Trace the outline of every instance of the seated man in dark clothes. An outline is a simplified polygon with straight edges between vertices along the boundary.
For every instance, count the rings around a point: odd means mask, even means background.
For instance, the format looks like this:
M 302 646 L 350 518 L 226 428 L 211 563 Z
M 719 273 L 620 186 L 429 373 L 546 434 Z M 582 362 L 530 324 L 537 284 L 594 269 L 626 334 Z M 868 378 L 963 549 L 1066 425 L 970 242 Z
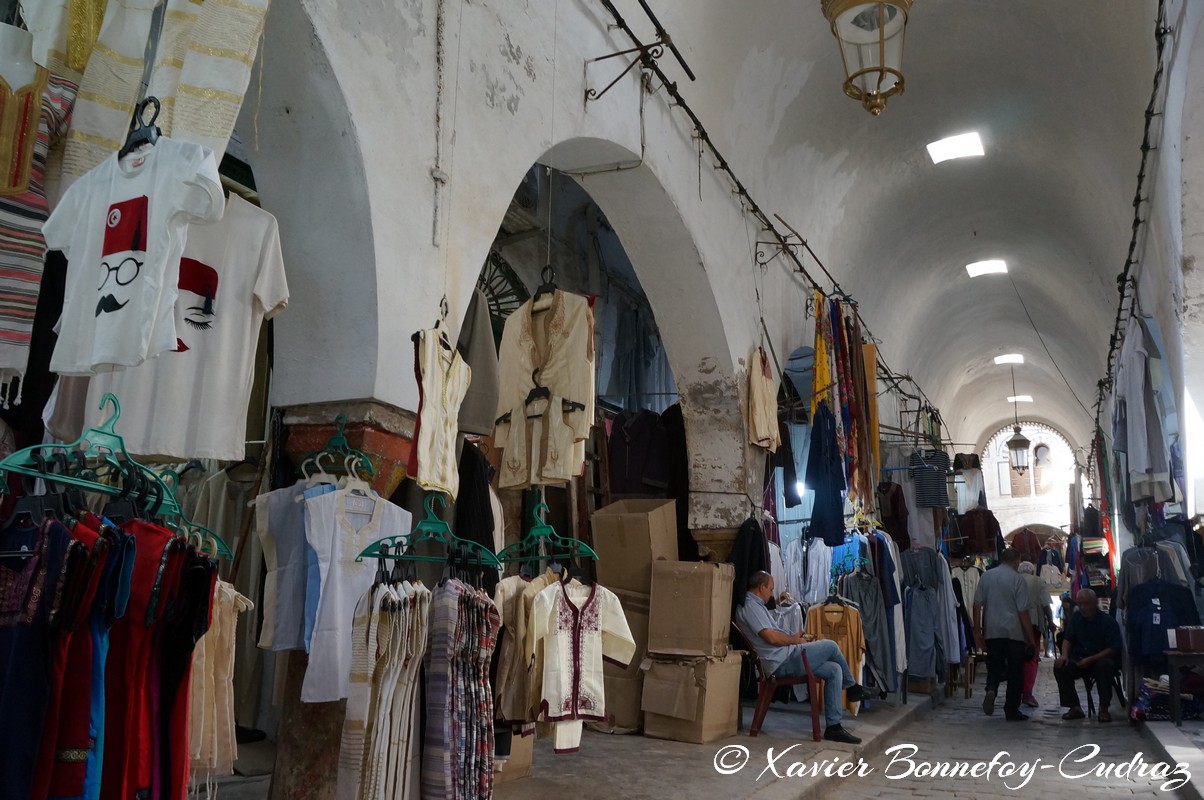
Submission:
M 1055 662 L 1054 674 L 1058 684 L 1061 705 L 1070 709 L 1062 718 L 1067 721 L 1081 719 L 1085 716 L 1079 703 L 1076 680 L 1086 677 L 1093 677 L 1099 696 L 1099 722 L 1104 723 L 1112 721 L 1108 708 L 1112 698 L 1114 678 L 1118 671 L 1123 644 L 1119 625 L 1114 618 L 1099 611 L 1096 593 L 1089 589 L 1082 589 L 1077 596 L 1077 610 L 1065 625 L 1062 639 L 1061 654 Z

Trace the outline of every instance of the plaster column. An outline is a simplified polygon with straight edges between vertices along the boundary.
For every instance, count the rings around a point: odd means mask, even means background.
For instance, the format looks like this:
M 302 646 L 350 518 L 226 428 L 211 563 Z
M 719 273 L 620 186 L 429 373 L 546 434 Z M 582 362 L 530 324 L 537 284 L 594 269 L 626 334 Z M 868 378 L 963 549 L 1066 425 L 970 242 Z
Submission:
M 309 656 L 302 651 L 290 651 L 281 655 L 286 673 L 276 760 L 270 791 L 270 800 L 325 800 L 335 797 L 340 741 L 346 702 L 313 704 L 300 702 L 300 692 Z M 315 404 L 289 409 L 284 416 L 287 433 L 285 450 L 292 463 L 298 466 L 308 453 L 322 449 L 337 430 L 332 420 L 341 412 L 349 419 L 343 432 L 349 446 L 364 453 L 371 459 L 375 473 L 371 486 L 383 497 L 390 497 L 402 481 L 412 447 L 414 415 L 379 403 L 364 402 L 349 404 Z
M 742 369 L 734 377 L 722 376 L 704 363 L 699 370 L 699 376 L 680 389 L 690 462 L 689 528 L 704 557 L 722 561 L 728 558 L 737 530 L 756 508 L 761 506 L 765 476 L 765 451 L 748 443 L 745 408 L 748 380 Z

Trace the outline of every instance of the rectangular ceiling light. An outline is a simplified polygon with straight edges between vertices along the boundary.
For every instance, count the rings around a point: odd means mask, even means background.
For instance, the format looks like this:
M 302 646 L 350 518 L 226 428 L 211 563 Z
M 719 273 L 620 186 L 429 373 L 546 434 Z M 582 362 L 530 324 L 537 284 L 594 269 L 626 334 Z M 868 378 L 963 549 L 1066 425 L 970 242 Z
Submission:
M 1007 365 L 1024 364 L 1024 356 L 1021 354 L 1017 354 L 1007 354 L 995 357 L 993 362 L 997 365 Z
M 1033 400 L 1032 396 L 1026 395 L 1019 395 L 1013 396 L 1007 398 L 1009 403 L 1032 403 Z
M 1008 272 L 1007 264 L 1002 260 L 986 260 L 965 265 L 967 272 L 971 278 L 977 277 L 988 274 L 999 274 Z
M 928 144 L 927 148 L 934 164 L 953 159 L 978 156 L 983 156 L 985 151 L 978 133 L 972 132 L 943 139 Z

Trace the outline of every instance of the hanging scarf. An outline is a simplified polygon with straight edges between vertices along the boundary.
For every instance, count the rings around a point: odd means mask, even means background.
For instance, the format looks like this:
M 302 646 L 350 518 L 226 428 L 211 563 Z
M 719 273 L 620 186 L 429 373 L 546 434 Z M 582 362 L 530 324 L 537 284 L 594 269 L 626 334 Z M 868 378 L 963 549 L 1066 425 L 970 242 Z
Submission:
M 814 420 L 819 403 L 829 398 L 832 382 L 832 377 L 828 341 L 830 337 L 830 328 L 827 323 L 827 310 L 822 293 L 816 290 L 814 296 L 814 304 L 816 319 L 814 346 L 814 366 L 813 389 L 811 401 L 810 418 Z

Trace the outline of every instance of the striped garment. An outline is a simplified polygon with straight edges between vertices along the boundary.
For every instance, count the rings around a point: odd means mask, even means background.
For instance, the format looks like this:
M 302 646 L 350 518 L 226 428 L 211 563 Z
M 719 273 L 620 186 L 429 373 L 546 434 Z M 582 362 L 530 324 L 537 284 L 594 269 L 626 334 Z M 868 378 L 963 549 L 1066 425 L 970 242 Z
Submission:
M 28 190 L 21 194 L 0 196 L 0 384 L 7 385 L 12 378 L 21 376 L 25 372 L 46 251 L 41 227 L 50 214 L 43 184 L 48 151 L 66 134 L 70 123 L 77 87 L 68 81 L 50 75 L 41 98 L 41 112 L 33 154 Z
M 421 779 L 423 800 L 489 800 L 493 790 L 494 719 L 492 690 L 489 669 L 500 628 L 500 615 L 491 598 L 483 592 L 453 580 L 436 589 L 431 600 L 430 625 L 430 660 L 427 671 L 427 723 Z

